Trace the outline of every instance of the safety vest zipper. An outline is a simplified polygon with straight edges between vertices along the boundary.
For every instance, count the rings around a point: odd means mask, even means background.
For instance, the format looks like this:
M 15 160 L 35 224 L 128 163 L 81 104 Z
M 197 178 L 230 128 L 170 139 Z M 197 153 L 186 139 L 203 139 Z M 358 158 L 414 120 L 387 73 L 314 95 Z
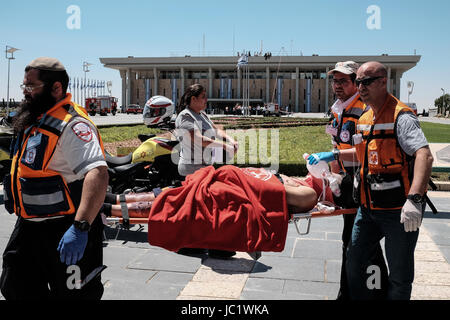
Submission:
M 367 209 L 370 213 L 371 209 L 371 201 L 369 189 L 369 184 L 367 183 L 368 165 L 368 149 L 370 141 L 371 141 L 374 129 L 374 125 L 372 125 L 369 133 L 365 147 L 364 166 L 363 171 L 363 175 L 361 178 L 362 181 L 360 182 L 364 184 L 364 190 L 366 201 Z

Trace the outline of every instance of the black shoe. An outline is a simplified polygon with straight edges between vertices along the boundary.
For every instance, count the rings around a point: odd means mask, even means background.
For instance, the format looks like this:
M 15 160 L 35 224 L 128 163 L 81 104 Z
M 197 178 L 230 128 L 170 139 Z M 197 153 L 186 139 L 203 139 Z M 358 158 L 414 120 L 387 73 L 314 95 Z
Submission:
M 206 253 L 206 249 L 198 248 L 182 248 L 178 250 L 177 253 L 183 255 L 197 255 Z
M 208 252 L 209 257 L 219 259 L 226 259 L 230 258 L 236 254 L 236 252 L 234 251 L 216 250 L 214 249 L 209 249 Z

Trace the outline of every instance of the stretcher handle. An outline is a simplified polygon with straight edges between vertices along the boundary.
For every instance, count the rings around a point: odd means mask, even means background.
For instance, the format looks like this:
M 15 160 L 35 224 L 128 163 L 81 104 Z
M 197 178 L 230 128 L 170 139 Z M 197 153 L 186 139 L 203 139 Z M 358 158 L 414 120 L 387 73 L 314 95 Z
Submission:
M 317 210 L 304 213 L 295 213 L 291 215 L 291 220 L 294 224 L 298 234 L 303 236 L 309 234 L 311 223 L 311 219 L 314 218 L 325 217 L 336 216 L 344 214 L 352 214 L 356 213 L 357 209 L 356 208 L 352 208 L 350 209 L 338 209 L 331 213 L 323 213 Z M 301 219 L 306 219 L 307 223 L 306 232 L 301 232 L 299 226 L 299 225 Z
M 305 213 L 295 213 L 291 215 L 292 220 L 293 219 L 301 219 L 316 218 L 320 218 L 333 216 L 337 216 L 345 214 L 353 214 L 357 212 L 357 208 L 352 208 L 348 209 L 336 209 L 334 212 L 330 213 L 323 213 L 317 210 L 312 211 Z
M 148 223 L 148 218 L 129 218 L 128 220 L 130 224 L 144 224 Z M 115 217 L 108 217 L 106 218 L 107 222 L 118 223 L 123 224 L 124 220 L 123 218 Z

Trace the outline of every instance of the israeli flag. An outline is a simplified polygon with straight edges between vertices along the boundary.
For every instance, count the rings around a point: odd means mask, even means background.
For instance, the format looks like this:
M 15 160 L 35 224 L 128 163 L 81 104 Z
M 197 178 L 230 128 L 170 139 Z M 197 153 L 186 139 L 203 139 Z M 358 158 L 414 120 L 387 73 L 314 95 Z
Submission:
M 241 66 L 248 65 L 248 56 L 245 54 L 243 54 L 239 59 L 237 64 L 237 68 L 240 69 Z

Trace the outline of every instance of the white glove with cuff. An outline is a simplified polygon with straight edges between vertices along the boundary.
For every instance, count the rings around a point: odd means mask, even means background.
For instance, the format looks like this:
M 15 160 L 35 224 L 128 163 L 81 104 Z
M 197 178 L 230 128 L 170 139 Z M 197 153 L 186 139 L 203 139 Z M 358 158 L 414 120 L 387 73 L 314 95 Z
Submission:
M 406 232 L 413 232 L 417 230 L 420 226 L 422 221 L 422 203 L 417 203 L 409 199 L 407 199 L 401 211 L 401 218 L 400 222 L 404 224 L 404 228 Z

